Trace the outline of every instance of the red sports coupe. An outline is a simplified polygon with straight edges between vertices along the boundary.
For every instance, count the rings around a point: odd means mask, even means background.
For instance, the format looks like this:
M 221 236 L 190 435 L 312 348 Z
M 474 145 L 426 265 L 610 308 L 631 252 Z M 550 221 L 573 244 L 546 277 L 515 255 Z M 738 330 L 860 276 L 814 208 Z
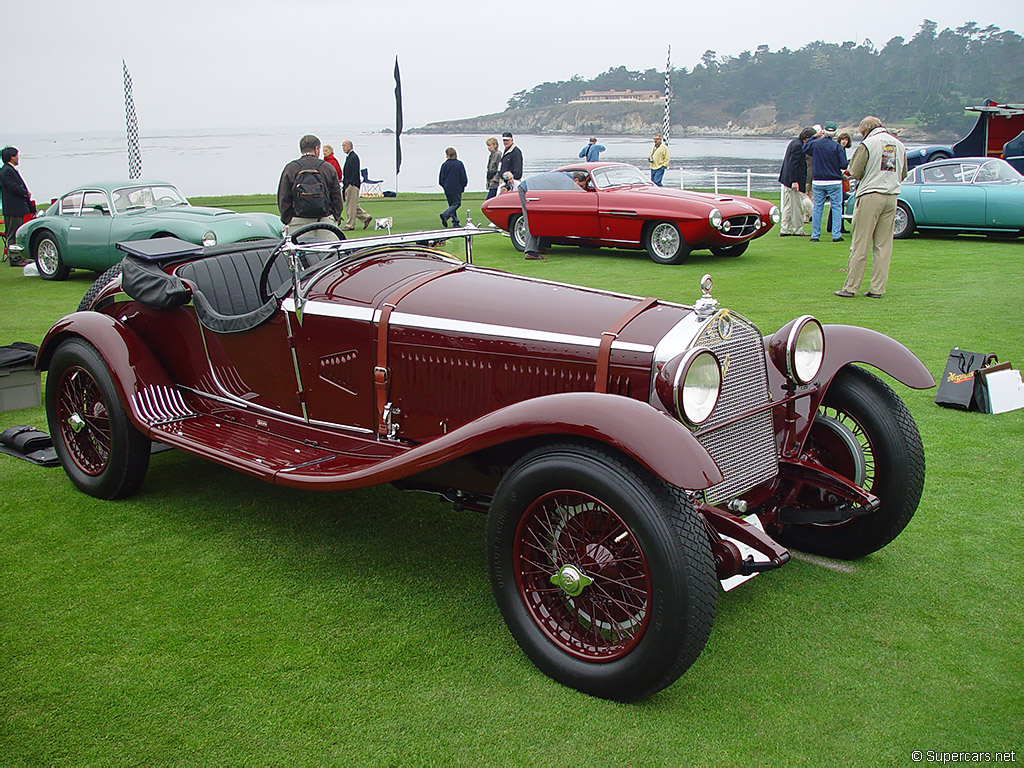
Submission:
M 672 265 L 682 263 L 692 250 L 707 249 L 719 256 L 740 256 L 747 248 L 750 240 L 764 235 L 781 218 L 778 208 L 770 202 L 754 198 L 704 193 L 656 186 L 636 167 L 625 163 L 597 162 L 573 164 L 556 169 L 565 172 L 587 172 L 591 178 L 587 190 L 580 189 L 531 191 L 526 198 L 530 226 L 533 234 L 552 243 L 594 247 L 603 246 L 646 250 L 655 263 Z M 509 232 L 514 246 L 524 251 L 526 233 L 518 194 L 504 192 L 482 204 L 482 211 L 495 225 Z

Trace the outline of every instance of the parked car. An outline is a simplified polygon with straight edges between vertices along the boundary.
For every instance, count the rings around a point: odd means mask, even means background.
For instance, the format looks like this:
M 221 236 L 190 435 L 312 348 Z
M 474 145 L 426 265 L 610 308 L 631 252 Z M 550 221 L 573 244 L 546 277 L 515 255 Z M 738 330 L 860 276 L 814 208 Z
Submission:
M 765 200 L 721 194 L 711 194 L 656 186 L 636 167 L 625 163 L 597 162 L 568 165 L 556 170 L 567 172 L 587 172 L 591 178 L 588 189 L 531 191 L 526 201 L 531 233 L 553 243 L 589 247 L 602 246 L 646 250 L 653 261 L 660 264 L 681 264 L 692 250 L 708 249 L 719 256 L 738 256 L 745 252 L 751 240 L 767 233 L 780 219 L 778 208 Z M 482 211 L 495 225 L 510 233 L 513 244 L 520 251 L 524 251 L 526 231 L 518 193 L 504 192 L 484 202 Z
M 64 280 L 73 268 L 83 268 L 102 272 L 122 259 L 123 253 L 114 248 L 117 242 L 165 237 L 175 237 L 195 244 L 210 245 L 280 237 L 283 228 L 278 217 L 265 213 L 240 214 L 228 210 L 194 206 L 170 183 L 159 181 L 132 180 L 82 185 L 60 197 L 40 215 L 19 228 L 13 252 L 35 259 L 40 275 L 46 280 Z
M 894 224 L 894 238 L 910 238 L 916 230 L 952 233 L 982 233 L 997 237 L 1018 237 L 1024 229 L 1024 177 L 1003 159 L 975 157 L 971 158 L 952 158 L 917 167 L 911 171 L 901 187 Z M 844 219 L 852 219 L 855 198 L 847 201 Z
M 911 169 L 920 165 L 953 156 L 953 148 L 947 145 L 929 145 L 925 146 L 906 150 L 907 168 Z
M 697 658 L 711 630 L 720 581 L 726 589 L 789 561 L 788 545 L 834 558 L 858 558 L 884 547 L 908 524 L 921 496 L 925 469 L 922 443 L 912 416 L 892 388 L 861 365 L 871 365 L 911 388 L 930 388 L 935 381 L 921 362 L 897 341 L 871 330 L 799 316 L 766 337 L 740 313 L 718 305 L 706 274 L 696 303 L 686 305 L 567 285 L 478 267 L 418 242 L 495 233 L 492 228 L 439 231 L 297 246 L 304 227 L 282 243 L 201 248 L 174 240 L 121 244 L 131 255 L 94 283 L 79 311 L 58 321 L 43 339 L 35 365 L 47 371 L 45 405 L 57 453 L 71 483 L 89 495 L 112 500 L 138 492 L 155 440 L 269 482 L 314 491 L 334 491 L 386 483 L 437 494 L 463 508 L 486 513 L 487 566 L 495 598 L 515 641 L 546 675 L 592 695 L 625 701 L 643 698 L 671 684 Z

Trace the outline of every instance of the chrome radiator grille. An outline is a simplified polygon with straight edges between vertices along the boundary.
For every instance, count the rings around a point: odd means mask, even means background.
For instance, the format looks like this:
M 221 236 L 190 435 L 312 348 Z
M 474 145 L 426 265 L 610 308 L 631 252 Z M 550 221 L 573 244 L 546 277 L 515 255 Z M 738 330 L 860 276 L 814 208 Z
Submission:
M 729 222 L 729 230 L 721 230 L 722 236 L 736 238 L 743 237 L 747 237 L 754 234 L 758 228 L 759 216 L 755 214 L 750 214 L 728 217 L 725 221 Z
M 771 411 L 767 410 L 742 419 L 719 429 L 715 427 L 768 401 L 766 359 L 762 337 L 756 328 L 744 319 L 723 310 L 707 322 L 693 344 L 712 349 L 721 362 L 724 376 L 720 400 L 710 420 L 702 427 L 699 441 L 717 463 L 724 476 L 723 482 L 704 491 L 705 501 L 713 505 L 732 498 L 757 485 L 776 476 L 778 472 L 778 457 Z M 717 330 L 727 324 L 719 321 L 726 313 L 731 319 L 732 334 L 724 341 Z

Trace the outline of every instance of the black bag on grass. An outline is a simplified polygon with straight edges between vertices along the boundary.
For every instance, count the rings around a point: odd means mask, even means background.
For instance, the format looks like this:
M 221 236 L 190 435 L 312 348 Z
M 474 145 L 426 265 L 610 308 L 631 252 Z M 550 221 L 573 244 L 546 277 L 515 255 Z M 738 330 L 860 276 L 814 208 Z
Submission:
M 940 406 L 968 410 L 983 410 L 974 396 L 974 372 L 996 360 L 996 356 L 992 354 L 972 353 L 955 347 L 950 351 L 934 402 Z

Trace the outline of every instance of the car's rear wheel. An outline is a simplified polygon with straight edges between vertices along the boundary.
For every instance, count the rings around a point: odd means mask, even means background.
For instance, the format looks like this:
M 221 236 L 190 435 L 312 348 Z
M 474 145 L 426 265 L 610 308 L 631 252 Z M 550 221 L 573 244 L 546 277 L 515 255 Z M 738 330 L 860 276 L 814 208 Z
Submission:
M 787 526 L 776 534 L 777 541 L 807 552 L 843 559 L 859 558 L 884 547 L 904 529 L 915 512 L 923 489 L 925 465 L 924 451 L 916 424 L 903 402 L 888 385 L 865 369 L 847 365 L 836 375 L 824 397 L 804 451 L 826 468 L 839 474 L 878 497 L 882 505 L 875 512 L 835 524 L 795 524 Z M 809 488 L 797 500 L 797 506 L 822 507 L 821 491 Z
M 122 271 L 122 263 L 120 261 L 110 267 L 96 278 L 81 300 L 77 311 L 85 311 L 90 310 L 96 297 L 106 285 L 121 275 Z
M 72 338 L 61 343 L 55 351 L 49 365 L 45 398 L 48 423 L 58 458 L 73 484 L 84 493 L 103 499 L 115 499 L 131 495 L 139 488 L 148 467 L 151 441 L 135 429 L 121 404 L 116 386 L 102 358 L 93 346 L 78 338 Z
M 655 263 L 667 265 L 676 265 L 684 262 L 691 250 L 674 223 L 665 221 L 651 223 L 646 229 L 644 245 L 650 257 Z
M 515 213 L 510 216 L 509 223 L 509 233 L 514 247 L 520 252 L 524 252 L 526 247 L 526 222 L 521 213 Z
M 943 151 L 938 151 L 931 154 L 928 158 L 927 162 L 932 162 L 934 161 L 947 159 L 951 157 L 950 153 Z
M 49 230 L 41 230 L 35 237 L 33 241 L 33 254 L 40 276 L 46 280 L 61 281 L 66 279 L 72 270 L 64 263 L 56 237 Z
M 730 246 L 720 246 L 711 248 L 711 253 L 717 256 L 733 257 L 737 257 L 743 254 L 748 249 L 749 241 Z
M 564 684 L 592 695 L 622 701 L 642 699 L 672 683 L 693 663 L 706 642 L 714 617 L 717 581 L 707 533 L 685 495 L 603 447 L 571 442 L 539 448 L 517 461 L 502 479 L 491 506 L 486 530 L 489 572 L 494 594 L 505 621 L 520 647 L 544 673 Z
M 908 205 L 898 200 L 894 220 L 894 239 L 906 239 L 912 236 L 916 228 L 916 224 L 913 214 Z

